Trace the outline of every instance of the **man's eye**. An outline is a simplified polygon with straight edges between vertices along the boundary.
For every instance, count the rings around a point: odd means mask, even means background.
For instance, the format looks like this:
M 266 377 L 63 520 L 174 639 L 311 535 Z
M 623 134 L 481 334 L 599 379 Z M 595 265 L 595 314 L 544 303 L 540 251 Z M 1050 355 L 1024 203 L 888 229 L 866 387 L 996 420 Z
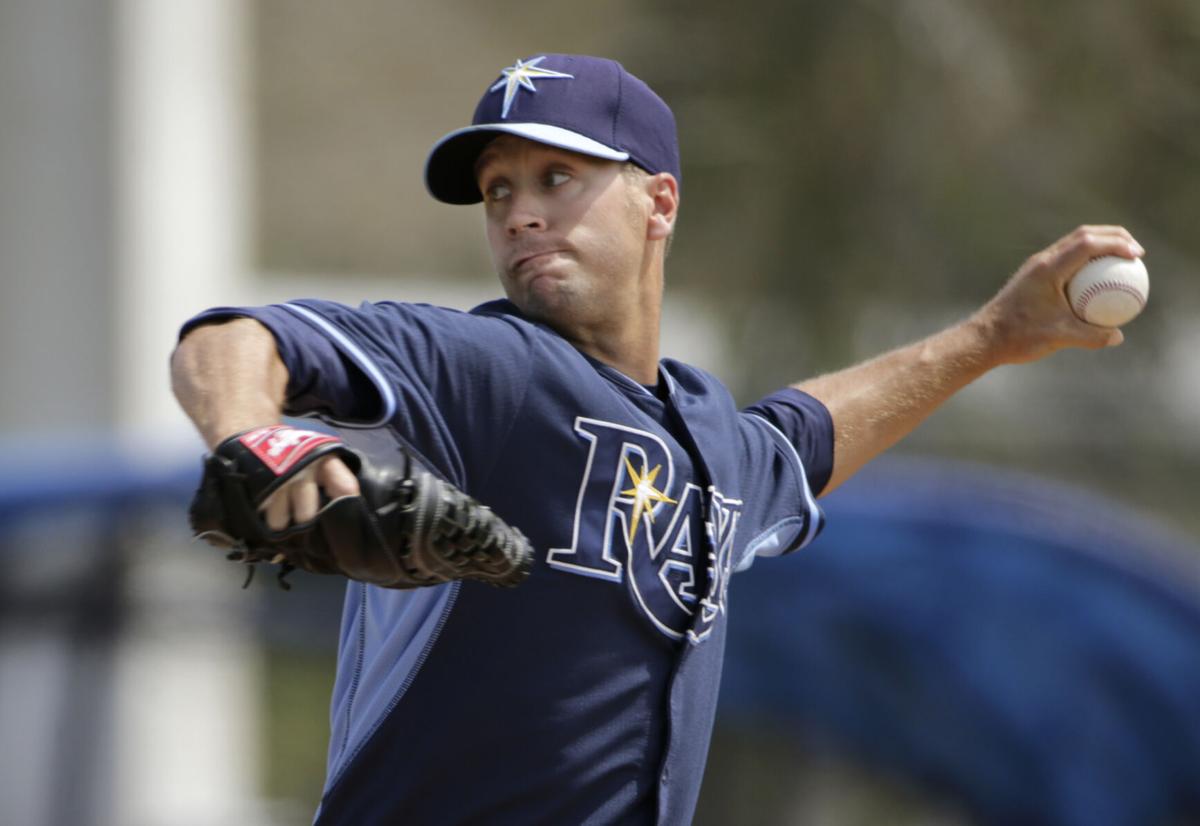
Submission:
M 548 186 L 553 187 L 559 186 L 571 179 L 570 173 L 555 170 L 549 173 L 546 179 Z
M 507 197 L 510 191 L 507 184 L 499 183 L 495 183 L 488 186 L 485 190 L 484 194 L 489 201 L 499 200 Z

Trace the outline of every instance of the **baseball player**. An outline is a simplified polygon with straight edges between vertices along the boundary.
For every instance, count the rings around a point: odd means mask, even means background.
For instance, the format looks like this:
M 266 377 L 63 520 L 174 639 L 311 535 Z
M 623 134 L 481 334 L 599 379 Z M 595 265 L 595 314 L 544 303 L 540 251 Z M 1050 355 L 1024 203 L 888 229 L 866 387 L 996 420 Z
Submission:
M 545 54 L 519 60 L 489 81 L 470 125 L 442 137 L 428 158 L 424 178 L 433 197 L 452 204 L 483 204 L 487 239 L 506 297 L 466 312 L 389 301 L 352 308 L 318 300 L 208 311 L 186 323 L 173 362 L 174 391 L 211 448 L 248 429 L 279 424 L 284 414 L 316 416 L 370 454 L 401 447 L 525 532 L 536 553 L 530 576 L 514 590 L 463 579 L 407 591 L 348 581 L 332 707 L 327 781 L 316 822 L 320 824 L 684 824 L 690 822 L 699 792 L 716 707 L 732 575 L 758 559 L 795 552 L 818 536 L 823 518 L 817 500 L 907 433 L 950 395 L 994 366 L 1033 360 L 1065 346 L 1097 348 L 1121 343 L 1121 332 L 1087 325 L 1073 318 L 1062 285 L 1088 259 L 1101 255 L 1140 256 L 1144 251 L 1123 227 L 1082 227 L 1028 260 L 996 296 L 969 318 L 945 331 L 857 366 L 780 390 L 740 411 L 718 379 L 658 352 L 665 257 L 682 195 L 673 113 L 649 87 L 611 59 Z M 312 519 L 323 501 L 357 493 L 357 478 L 338 457 L 326 457 L 297 474 L 265 501 L 264 518 L 276 530 Z M 304 437 L 282 425 L 289 444 Z

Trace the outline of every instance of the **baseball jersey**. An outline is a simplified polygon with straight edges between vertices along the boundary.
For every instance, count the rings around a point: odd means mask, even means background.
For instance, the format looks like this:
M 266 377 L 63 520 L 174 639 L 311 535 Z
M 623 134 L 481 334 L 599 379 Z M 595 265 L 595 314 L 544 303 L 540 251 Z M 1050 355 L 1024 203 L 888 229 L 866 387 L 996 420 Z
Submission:
M 713 724 L 722 663 L 731 574 L 761 557 L 784 554 L 811 542 L 823 523 L 815 497 L 831 474 L 833 441 L 831 416 L 816 399 L 790 388 L 741 411 L 717 379 L 675 360 L 662 360 L 657 387 L 647 387 L 577 350 L 548 327 L 525 319 L 509 301 L 490 302 L 468 313 L 430 306 L 387 302 L 351 307 L 306 299 L 280 306 L 212 309 L 184 326 L 236 315 L 251 316 L 271 330 L 289 374 L 287 413 L 319 417 L 340 429 L 347 442 L 380 457 L 403 447 L 527 534 L 537 552 L 530 578 L 511 591 L 469 581 L 405 591 L 348 582 L 332 708 L 327 781 L 316 822 L 319 826 L 409 823 L 586 824 L 689 823 L 696 804 Z

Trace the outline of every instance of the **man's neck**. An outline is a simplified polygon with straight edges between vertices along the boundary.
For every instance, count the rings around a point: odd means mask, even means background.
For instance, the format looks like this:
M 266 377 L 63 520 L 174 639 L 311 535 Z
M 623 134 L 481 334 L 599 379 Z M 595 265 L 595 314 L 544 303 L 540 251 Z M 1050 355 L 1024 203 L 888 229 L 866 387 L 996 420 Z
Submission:
M 577 331 L 573 344 L 584 352 L 643 385 L 655 385 L 658 380 L 658 366 L 660 355 L 660 332 L 664 282 L 661 252 L 655 248 L 648 248 L 642 263 L 643 270 L 639 285 L 637 300 L 629 303 L 618 313 L 614 313 L 607 324 L 597 329 Z
M 643 330 L 627 329 L 622 334 L 594 335 L 577 331 L 560 331 L 564 338 L 583 353 L 617 370 L 640 384 L 654 385 L 658 379 L 659 343 L 659 328 L 655 325 Z

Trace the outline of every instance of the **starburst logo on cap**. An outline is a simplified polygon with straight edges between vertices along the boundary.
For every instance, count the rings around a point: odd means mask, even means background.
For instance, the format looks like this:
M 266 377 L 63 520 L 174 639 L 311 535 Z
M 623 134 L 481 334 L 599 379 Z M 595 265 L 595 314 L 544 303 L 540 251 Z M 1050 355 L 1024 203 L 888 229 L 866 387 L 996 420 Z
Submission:
M 536 93 L 533 79 L 549 79 L 564 78 L 573 79 L 573 75 L 538 67 L 539 63 L 544 60 L 545 56 L 540 56 L 524 62 L 518 58 L 515 64 L 502 70 L 503 78 L 491 87 L 489 92 L 504 88 L 504 97 L 502 107 L 501 118 L 507 118 L 512 103 L 521 87 Z

